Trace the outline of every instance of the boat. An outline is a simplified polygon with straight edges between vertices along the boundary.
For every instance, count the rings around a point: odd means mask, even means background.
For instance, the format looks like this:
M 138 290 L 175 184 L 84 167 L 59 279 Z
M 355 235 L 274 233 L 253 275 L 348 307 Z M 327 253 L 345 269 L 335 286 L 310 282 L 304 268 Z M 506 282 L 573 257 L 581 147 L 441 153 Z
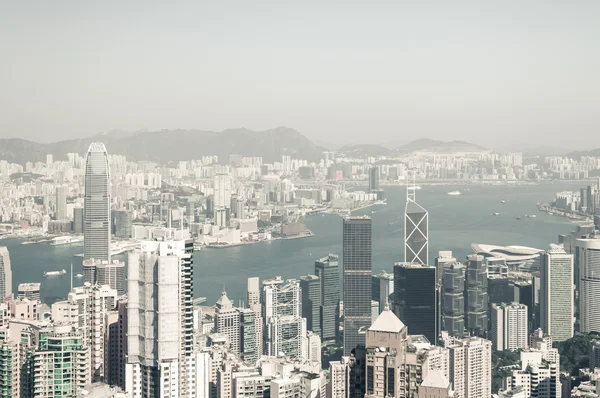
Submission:
M 414 186 L 414 189 L 416 190 L 420 190 L 423 188 L 420 186 Z
M 530 215 L 526 215 L 527 218 L 536 218 L 537 216 L 532 214 Z
M 517 220 L 521 220 L 522 218 L 520 215 L 514 218 Z
M 83 237 L 69 236 L 59 236 L 61 237 L 57 237 L 53 238 L 50 242 L 50 245 L 54 246 L 59 245 L 65 245 L 75 243 L 79 243 L 83 242 Z
M 84 277 L 83 276 L 82 274 L 79 274 L 75 275 L 75 279 L 76 278 L 80 279 Z
M 490 214 L 493 216 L 497 216 L 501 214 L 497 212 L 496 212 Z
M 63 269 L 60 271 L 48 271 L 44 272 L 44 277 L 59 276 L 65 275 L 67 270 Z
M 505 200 L 501 200 L 501 203 L 506 203 L 506 201 Z
M 461 195 L 460 191 L 453 191 L 446 193 L 451 196 L 454 196 Z

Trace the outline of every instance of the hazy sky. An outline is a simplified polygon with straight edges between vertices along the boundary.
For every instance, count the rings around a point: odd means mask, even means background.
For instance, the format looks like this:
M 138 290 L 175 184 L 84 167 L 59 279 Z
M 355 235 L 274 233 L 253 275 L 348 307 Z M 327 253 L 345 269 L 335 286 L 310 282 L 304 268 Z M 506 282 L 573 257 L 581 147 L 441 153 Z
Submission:
M 264 129 L 286 124 L 313 138 L 331 142 L 370 142 L 407 141 L 414 138 L 463 139 L 491 147 L 504 147 L 510 141 L 532 147 L 542 139 L 545 145 L 575 147 L 600 145 L 600 0 L 557 1 L 538 0 L 408 1 L 228 1 L 224 0 L 179 2 L 91 1 L 6 1 L 0 2 L 0 136 L 47 141 L 86 136 L 114 129 L 128 130 L 174 128 L 220 130 L 233 127 Z

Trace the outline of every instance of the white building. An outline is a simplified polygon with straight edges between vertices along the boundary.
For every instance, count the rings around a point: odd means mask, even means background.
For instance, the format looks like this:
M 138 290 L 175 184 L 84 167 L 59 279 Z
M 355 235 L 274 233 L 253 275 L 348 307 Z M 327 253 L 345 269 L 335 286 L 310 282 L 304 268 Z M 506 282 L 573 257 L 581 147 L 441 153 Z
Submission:
M 215 332 L 227 336 L 229 351 L 236 355 L 240 356 L 240 315 L 239 313 L 227 296 L 225 291 L 223 291 L 221 296 L 216 304 L 214 323 L 214 328 Z
M 84 235 L 84 259 L 110 260 L 111 226 L 111 197 L 109 164 L 107 151 L 103 143 L 95 142 L 90 145 L 86 159 L 85 182 L 84 209 L 84 220 L 85 224 Z
M 340 361 L 331 361 L 329 366 L 330 382 L 328 386 L 329 392 L 328 396 L 332 398 L 345 398 L 349 396 L 350 392 L 350 381 L 351 361 L 351 357 L 342 357 Z
M 600 331 L 600 239 L 577 239 L 575 243 L 576 248 L 575 257 L 575 267 L 576 291 L 579 295 L 578 299 L 579 331 L 586 334 Z
M 3 246 L 0 246 L 0 299 L 3 299 L 8 296 L 12 296 L 12 274 L 10 258 L 9 253 L 7 248 Z
M 449 351 L 450 375 L 449 379 L 453 386 L 454 390 L 454 398 L 488 398 L 491 396 L 492 374 L 492 362 L 491 357 L 492 349 L 492 345 L 491 341 L 475 337 L 461 339 L 451 339 L 446 345 Z
M 541 328 L 549 334 L 556 341 L 563 341 L 572 337 L 574 333 L 574 323 L 573 270 L 573 255 L 567 254 L 561 246 L 555 245 L 551 245 L 549 250 L 543 253 L 541 257 L 540 282 L 540 298 Z
M 505 380 L 505 390 L 504 394 L 517 389 L 521 392 L 524 398 L 536 397 L 537 398 L 561 398 L 560 368 L 558 363 L 550 363 L 543 360 L 541 352 L 523 351 L 521 354 L 521 369 L 512 371 L 512 375 Z
M 491 338 L 494 348 L 498 351 L 509 350 L 514 351 L 520 349 L 524 349 L 528 348 L 528 310 L 526 305 L 517 303 L 510 304 L 492 304 L 491 317 L 491 322 L 492 326 L 491 333 Z

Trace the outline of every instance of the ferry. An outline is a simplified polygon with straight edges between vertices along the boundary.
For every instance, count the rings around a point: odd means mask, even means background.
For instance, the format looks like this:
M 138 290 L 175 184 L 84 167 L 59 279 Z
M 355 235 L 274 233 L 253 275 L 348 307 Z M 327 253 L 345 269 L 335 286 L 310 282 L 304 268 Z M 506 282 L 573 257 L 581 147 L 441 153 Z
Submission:
M 447 195 L 454 196 L 462 195 L 461 194 L 461 192 L 459 191 L 450 191 L 452 192 L 448 192 Z
M 66 270 L 64 269 L 60 270 L 62 271 L 50 271 L 44 272 L 44 277 L 61 276 L 66 274 Z
M 83 237 L 69 236 L 62 236 L 54 238 L 50 241 L 50 245 L 56 246 L 57 245 L 64 245 L 83 242 Z
M 515 218 L 516 220 L 520 220 L 523 218 L 519 215 L 516 217 Z
M 79 279 L 83 278 L 83 275 L 82 274 L 78 274 L 74 276 L 76 277 L 75 278 Z
M 532 214 L 530 215 L 526 215 L 527 218 L 536 218 L 536 215 Z
M 501 214 L 497 212 L 496 212 L 490 214 L 493 216 L 497 216 Z
M 505 200 L 501 200 L 501 203 L 506 203 L 506 201 Z

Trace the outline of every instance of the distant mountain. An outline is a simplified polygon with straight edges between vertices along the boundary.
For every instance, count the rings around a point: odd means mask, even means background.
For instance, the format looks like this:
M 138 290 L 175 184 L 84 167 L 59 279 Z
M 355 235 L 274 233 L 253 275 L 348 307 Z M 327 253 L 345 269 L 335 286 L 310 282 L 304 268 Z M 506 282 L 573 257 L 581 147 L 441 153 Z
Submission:
M 600 148 L 594 148 L 596 149 L 592 149 L 583 151 L 575 151 L 568 153 L 563 156 L 566 156 L 577 159 L 581 158 L 582 156 L 599 157 L 600 155 Z
M 161 162 L 197 159 L 204 155 L 217 155 L 222 162 L 227 162 L 230 154 L 238 154 L 246 156 L 262 156 L 265 162 L 280 161 L 282 154 L 317 162 L 325 149 L 312 143 L 309 139 L 295 130 L 285 127 L 279 127 L 264 131 L 253 131 L 243 128 L 226 130 L 220 133 L 200 130 L 163 130 L 159 131 L 117 134 L 116 132 L 80 139 L 69 140 L 47 144 L 43 144 L 17 139 L 0 139 L 0 159 L 23 164 L 27 161 L 45 161 L 46 154 L 53 154 L 56 159 L 64 159 L 66 154 L 70 152 L 84 154 L 92 141 L 104 141 L 109 153 L 124 155 L 133 160 L 149 160 Z
M 350 145 L 341 147 L 337 151 L 338 153 L 343 155 L 352 157 L 379 156 L 388 156 L 394 153 L 394 151 L 380 145 L 374 144 L 358 144 L 356 145 Z
M 428 139 L 418 139 L 398 148 L 399 151 L 404 152 L 425 152 L 444 153 L 477 152 L 483 152 L 488 150 L 481 146 L 471 143 L 463 141 L 443 141 Z

